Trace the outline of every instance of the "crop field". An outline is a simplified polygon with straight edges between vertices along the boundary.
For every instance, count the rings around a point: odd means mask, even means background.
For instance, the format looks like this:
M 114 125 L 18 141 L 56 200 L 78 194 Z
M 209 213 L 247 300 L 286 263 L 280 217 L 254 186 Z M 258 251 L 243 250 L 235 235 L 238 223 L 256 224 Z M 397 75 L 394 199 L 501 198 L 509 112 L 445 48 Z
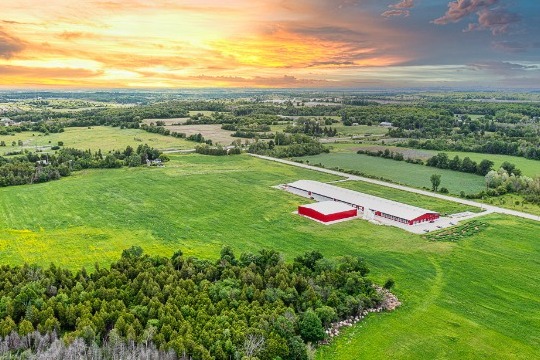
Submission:
M 353 153 L 331 153 L 312 156 L 301 157 L 300 160 L 307 161 L 311 164 L 322 164 L 327 168 L 333 168 L 335 167 L 360 171 L 365 174 L 380 177 L 391 180 L 397 183 L 420 188 L 423 187 L 431 188 L 430 176 L 433 174 L 441 174 L 441 187 L 446 187 L 452 194 L 459 194 L 461 190 L 470 193 L 477 193 L 485 189 L 484 178 L 478 175 L 462 173 L 450 170 L 445 170 L 393 160 Z
M 230 245 L 238 252 L 272 248 L 283 252 L 287 262 L 304 251 L 318 250 L 327 256 L 351 255 L 364 257 L 370 266 L 372 279 L 380 283 L 391 277 L 396 281 L 395 292 L 404 305 L 394 312 L 368 316 L 367 320 L 347 330 L 331 344 L 318 350 L 318 359 L 345 359 L 492 358 L 494 353 L 499 358 L 530 359 L 538 357 L 540 345 L 540 283 L 538 279 L 540 244 L 536 239 L 538 223 L 499 215 L 492 215 L 480 218 L 487 226 L 473 236 L 454 242 L 432 241 L 393 227 L 378 226 L 359 220 L 325 226 L 291 213 L 306 199 L 274 189 L 273 185 L 300 179 L 331 181 L 337 177 L 245 156 L 215 157 L 196 155 L 174 156 L 165 168 L 132 168 L 84 171 L 58 181 L 35 185 L 0 188 L 0 259 L 6 264 L 36 263 L 45 266 L 52 262 L 78 269 L 84 266 L 90 270 L 97 261 L 102 267 L 118 257 L 123 249 L 138 244 L 151 254 L 171 255 L 175 250 L 216 260 L 222 245 Z M 374 186 L 373 190 L 385 194 L 387 189 Z M 398 194 L 387 192 L 388 198 L 395 198 Z M 428 200 L 415 195 L 421 203 Z
M 6 152 L 17 151 L 25 149 L 32 151 L 38 149 L 49 150 L 51 146 L 57 145 L 59 141 L 63 142 L 65 147 L 107 151 L 118 149 L 123 149 L 129 145 L 135 147 L 142 143 L 160 149 L 190 149 L 194 147 L 195 143 L 174 137 L 151 133 L 136 129 L 122 129 L 113 127 L 101 126 L 89 127 L 74 127 L 66 128 L 64 132 L 60 133 L 50 133 L 48 136 L 38 132 L 28 132 L 14 133 L 14 135 L 0 135 L 0 141 L 5 141 L 7 147 L 0 147 L 0 156 Z M 20 139 L 23 143 L 23 146 L 11 146 L 14 140 L 17 144 Z
M 494 167 L 497 168 L 505 161 L 515 164 L 518 169 L 522 170 L 523 174 L 532 177 L 540 174 L 540 161 L 528 159 L 521 157 L 504 155 L 475 153 L 467 152 L 440 151 L 405 148 L 401 147 L 364 144 L 338 144 L 334 145 L 334 152 L 355 152 L 360 149 L 374 151 L 389 149 L 390 151 L 402 153 L 406 159 L 408 157 L 415 159 L 417 158 L 425 160 L 441 152 L 446 152 L 450 159 L 457 155 L 462 159 L 467 156 L 472 160 L 478 163 L 484 159 L 490 160 L 494 162 Z

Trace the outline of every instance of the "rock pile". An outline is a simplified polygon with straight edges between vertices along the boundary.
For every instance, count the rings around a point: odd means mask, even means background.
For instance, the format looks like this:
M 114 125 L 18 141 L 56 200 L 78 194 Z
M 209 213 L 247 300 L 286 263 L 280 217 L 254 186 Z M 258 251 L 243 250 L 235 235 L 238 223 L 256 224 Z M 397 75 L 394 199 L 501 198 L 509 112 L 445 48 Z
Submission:
M 380 306 L 381 307 L 385 310 L 388 311 L 393 311 L 393 310 L 401 305 L 401 303 L 396 296 L 386 289 L 378 287 L 376 287 L 377 291 L 383 296 L 383 300 Z
M 347 319 L 333 323 L 324 331 L 327 335 L 327 339 L 323 340 L 320 344 L 327 344 L 334 337 L 339 335 L 342 327 L 349 327 L 361 321 L 370 313 L 386 311 L 392 311 L 401 305 L 401 303 L 396 296 L 386 289 L 380 287 L 376 287 L 377 292 L 382 295 L 383 299 L 381 303 L 376 307 L 363 310 L 359 315 L 347 318 Z

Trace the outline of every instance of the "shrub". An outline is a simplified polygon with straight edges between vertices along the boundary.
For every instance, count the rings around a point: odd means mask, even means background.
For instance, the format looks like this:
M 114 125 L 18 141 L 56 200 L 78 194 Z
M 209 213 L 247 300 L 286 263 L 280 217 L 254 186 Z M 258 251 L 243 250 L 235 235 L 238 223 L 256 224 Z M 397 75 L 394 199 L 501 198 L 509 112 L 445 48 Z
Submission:
M 385 283 L 383 286 L 383 288 L 389 290 L 395 285 L 395 281 L 391 278 L 389 278 Z
M 324 339 L 325 335 L 321 320 L 313 310 L 307 310 L 303 315 L 301 320 L 299 324 L 299 328 L 301 337 L 307 342 L 316 342 Z

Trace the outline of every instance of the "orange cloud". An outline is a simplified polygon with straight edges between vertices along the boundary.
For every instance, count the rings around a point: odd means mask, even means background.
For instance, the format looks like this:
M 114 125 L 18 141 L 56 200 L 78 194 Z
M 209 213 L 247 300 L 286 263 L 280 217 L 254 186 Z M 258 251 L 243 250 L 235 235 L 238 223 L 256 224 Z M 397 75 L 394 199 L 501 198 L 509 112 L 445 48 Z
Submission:
M 227 58 L 233 59 L 241 65 L 251 67 L 274 68 L 338 67 L 349 66 L 384 66 L 393 64 L 400 61 L 394 57 L 387 57 L 380 53 L 375 45 L 371 42 L 350 39 L 360 35 L 353 31 L 344 28 L 328 27 L 307 27 L 303 26 L 295 27 L 276 26 L 269 31 L 248 37 L 225 39 L 212 43 L 213 48 Z
M 396 30 L 390 22 L 382 22 L 377 9 L 376 17 L 366 11 L 366 1 L 348 0 L 298 0 L 290 2 L 279 0 L 235 0 L 220 2 L 212 0 L 91 0 L 80 2 L 65 0 L 48 0 L 46 5 L 37 0 L 17 0 L 2 8 L 0 28 L 0 67 L 2 74 L 0 85 L 32 84 L 94 86 L 260 86 L 265 87 L 340 86 L 364 84 L 362 68 L 381 74 L 380 69 L 403 64 L 415 58 L 414 50 L 405 44 L 411 39 L 420 39 L 421 35 L 412 36 L 402 29 Z M 404 0 L 392 6 L 390 11 L 405 11 L 413 6 L 413 0 Z
M 10 34 L 6 32 L 0 26 L 0 57 L 8 59 L 15 55 L 23 50 L 25 46 L 25 42 Z

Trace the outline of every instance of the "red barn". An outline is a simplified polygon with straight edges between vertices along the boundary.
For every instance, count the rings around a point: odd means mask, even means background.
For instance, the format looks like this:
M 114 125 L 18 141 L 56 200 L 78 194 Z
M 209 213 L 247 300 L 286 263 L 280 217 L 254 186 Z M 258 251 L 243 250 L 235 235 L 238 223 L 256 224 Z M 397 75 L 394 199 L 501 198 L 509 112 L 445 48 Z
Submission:
M 343 203 L 335 201 L 324 201 L 311 204 L 299 206 L 298 209 L 298 214 L 320 221 L 326 223 L 351 218 L 356 217 L 359 211 L 355 208 Z
M 353 209 L 358 209 L 357 211 L 366 219 L 371 219 L 382 218 L 404 224 L 413 225 L 437 220 L 441 215 L 437 212 L 397 202 L 339 187 L 334 185 L 308 180 L 300 180 L 286 185 L 286 188 L 289 192 L 316 200 L 321 203 L 334 203 L 346 206 L 342 211 L 330 209 L 328 213 L 325 213 L 321 210 L 319 215 L 312 216 L 307 214 L 302 213 L 299 208 L 299 213 L 323 221 L 319 219 L 320 217 L 339 218 L 338 213 Z M 307 209 L 302 211 L 313 214 L 318 204 L 311 204 L 315 209 Z M 338 205 L 327 205 L 331 207 Z M 325 222 L 333 221 L 332 219 Z

